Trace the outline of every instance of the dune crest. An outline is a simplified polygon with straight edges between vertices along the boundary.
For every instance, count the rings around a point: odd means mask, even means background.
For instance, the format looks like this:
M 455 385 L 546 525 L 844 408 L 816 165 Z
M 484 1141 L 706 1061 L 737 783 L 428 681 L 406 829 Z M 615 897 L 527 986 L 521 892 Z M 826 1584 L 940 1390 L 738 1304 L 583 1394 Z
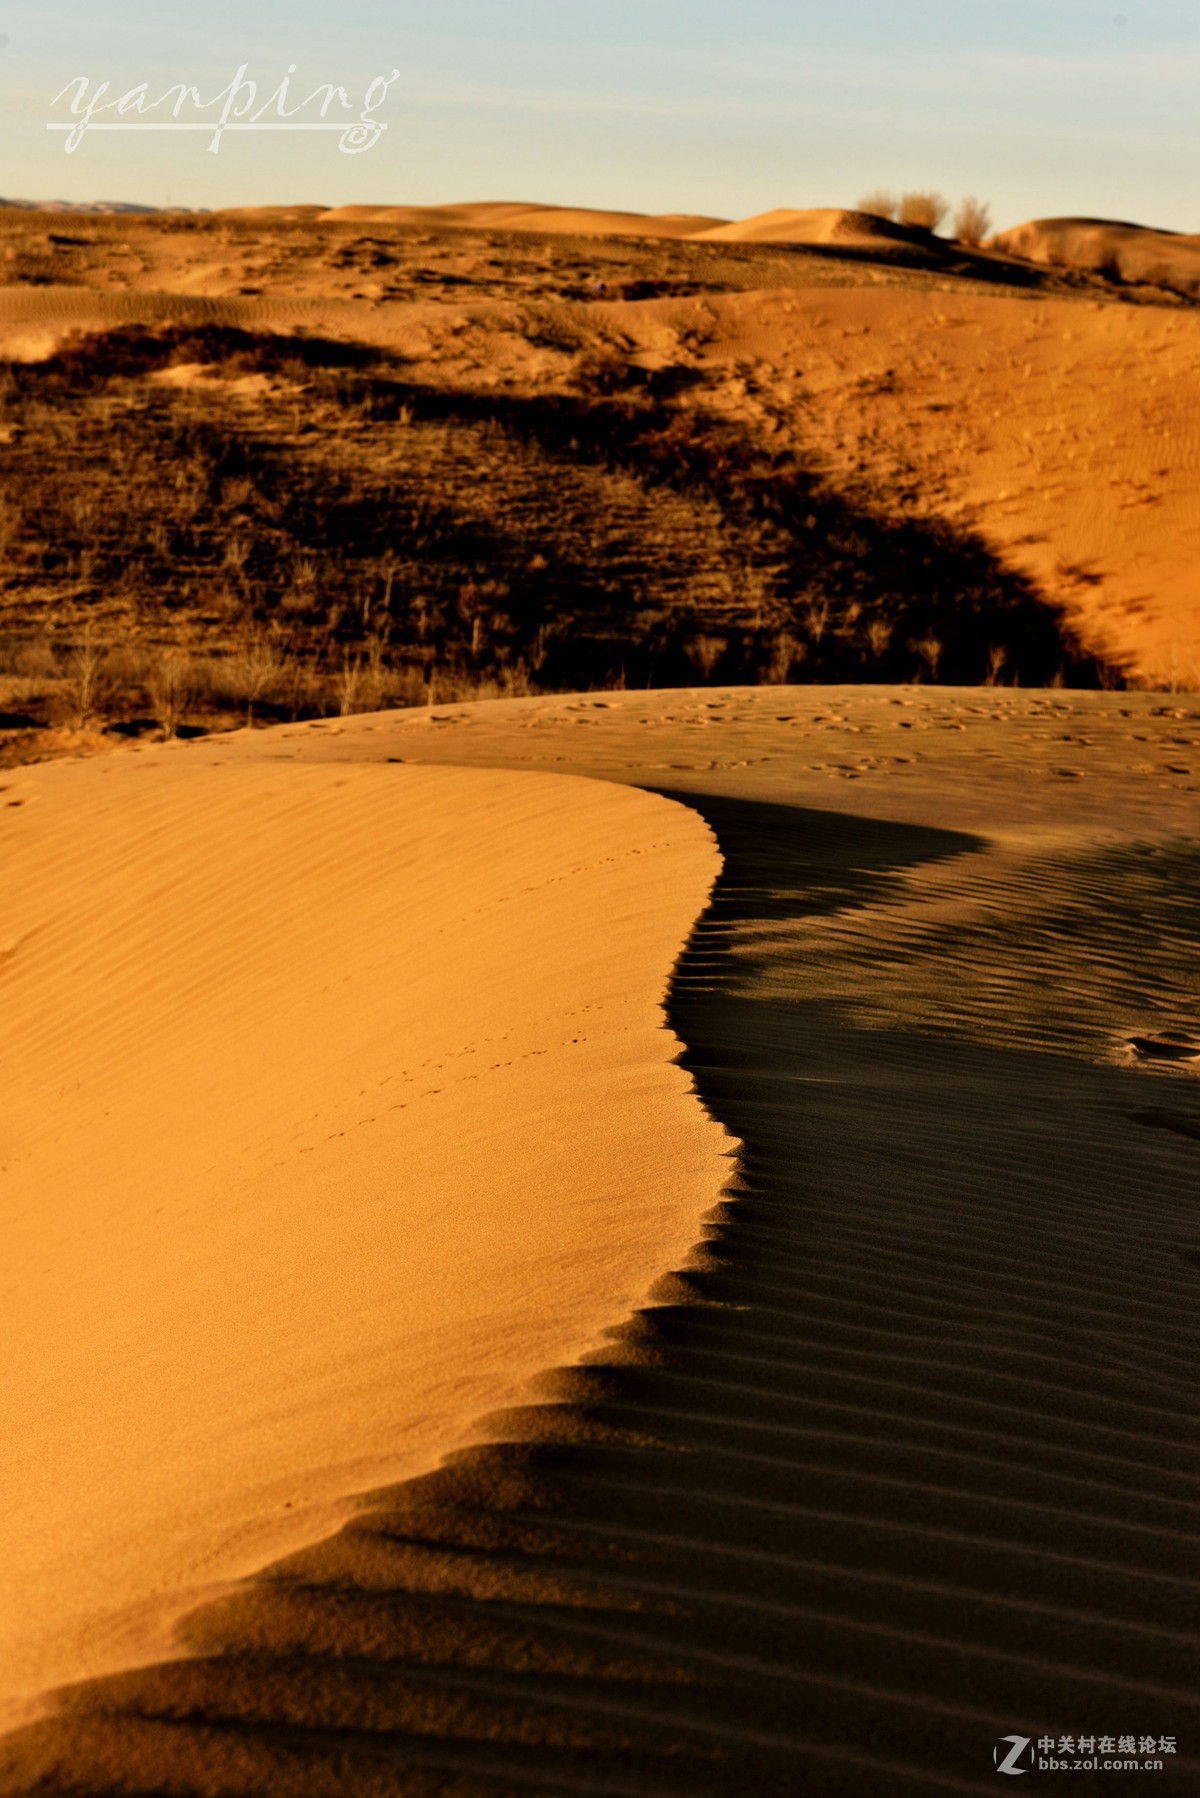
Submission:
M 318 214 L 318 223 L 364 223 L 392 227 L 413 226 L 436 230 L 452 228 L 504 230 L 575 235 L 637 235 L 653 237 L 685 237 L 700 233 L 722 222 L 708 216 L 675 214 L 646 215 L 629 211 L 560 206 L 525 202 L 478 202 L 436 206 L 372 205 L 348 204 Z
M 667 977 L 720 865 L 709 831 L 691 811 L 657 797 L 562 777 L 380 765 L 296 766 L 275 736 L 230 769 L 211 745 L 23 773 L 7 791 L 0 965 L 5 1103 L 1 1151 L 10 1248 L 6 1285 L 0 1686 L 8 1700 L 170 1651 L 169 1626 L 190 1602 L 336 1526 L 360 1493 L 434 1466 L 444 1451 L 473 1437 L 481 1414 L 519 1399 L 539 1368 L 576 1357 L 643 1298 L 649 1281 L 684 1257 L 725 1177 L 728 1139 L 695 1100 L 660 1009 Z
M 1195 696 L 816 684 L 551 696 L 353 718 L 273 735 L 286 773 L 354 776 L 364 757 L 573 772 L 667 788 L 708 819 L 726 860 L 671 982 L 668 1013 L 703 1101 L 740 1141 L 736 1200 L 709 1213 L 702 1248 L 596 1351 L 538 1381 L 536 1396 L 434 1472 L 380 1491 L 340 1529 L 192 1613 L 181 1625 L 191 1656 L 71 1688 L 48 1720 L 0 1741 L 0 1792 L 9 1797 L 514 1798 L 514 1794 L 656 1794 L 660 1798 L 910 1798 L 995 1791 L 998 1740 L 1124 1727 L 1163 1742 L 1164 1789 L 1197 1791 L 1200 1460 L 1196 1453 L 1197 1063 L 1141 1057 L 1136 1041 L 1200 1045 L 1194 993 L 1200 709 Z M 264 745 L 245 732 L 228 744 L 229 774 L 253 774 Z
M 837 208 L 792 209 L 782 207 L 743 220 L 720 224 L 694 234 L 703 240 L 748 243 L 787 243 L 825 245 L 838 243 L 859 244 L 875 247 L 888 242 L 929 244 L 931 234 L 900 225 L 873 214 Z

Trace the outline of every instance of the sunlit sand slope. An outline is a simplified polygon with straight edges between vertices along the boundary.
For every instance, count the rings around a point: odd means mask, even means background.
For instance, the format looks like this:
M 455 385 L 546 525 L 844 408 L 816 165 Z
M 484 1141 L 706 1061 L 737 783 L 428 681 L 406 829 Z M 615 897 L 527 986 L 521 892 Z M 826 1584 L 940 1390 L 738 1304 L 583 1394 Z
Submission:
M 675 979 L 669 1013 L 704 1101 L 742 1142 L 736 1193 L 713 1215 L 707 1248 L 597 1355 L 542 1382 L 539 1405 L 491 1419 L 498 1438 L 385 1493 L 347 1528 L 192 1616 L 184 1631 L 194 1657 L 75 1690 L 59 1716 L 4 1745 L 5 1793 L 470 1798 L 552 1793 L 893 1798 L 994 1791 L 999 1737 L 1172 1738 L 1161 1789 L 1200 1790 L 1200 1485 L 1197 1294 L 1200 1279 L 1196 795 L 1200 782 L 1200 703 L 1156 696 L 903 689 L 768 689 L 582 696 L 440 709 L 278 734 L 297 768 L 388 758 L 567 769 L 666 788 L 702 810 L 720 838 L 726 867 Z
M 333 1527 L 356 1494 L 435 1464 L 490 1408 L 516 1400 L 533 1372 L 584 1349 L 686 1251 L 727 1170 L 725 1139 L 694 1098 L 659 1007 L 672 963 L 706 897 L 719 858 L 696 814 L 655 797 L 554 777 L 383 766 L 299 767 L 271 760 L 266 737 L 233 769 L 204 746 L 24 772 L 1 795 L 0 1002 L 3 1395 L 0 1399 L 0 1689 L 6 1699 L 163 1652 L 169 1621 L 200 1594 Z
M 616 210 L 577 208 L 526 203 L 485 202 L 440 206 L 391 206 L 343 205 L 320 214 L 320 222 L 364 224 L 395 227 L 412 226 L 431 230 L 452 229 L 485 229 L 587 236 L 630 235 L 653 237 L 681 237 L 702 232 L 722 222 L 702 215 L 646 215 Z

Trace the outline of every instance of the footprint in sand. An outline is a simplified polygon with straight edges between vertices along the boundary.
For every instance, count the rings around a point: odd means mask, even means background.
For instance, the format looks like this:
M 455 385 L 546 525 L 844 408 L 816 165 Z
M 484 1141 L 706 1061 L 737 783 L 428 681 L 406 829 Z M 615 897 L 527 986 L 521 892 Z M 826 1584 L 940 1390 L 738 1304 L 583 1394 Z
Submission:
M 1137 1057 L 1144 1059 L 1177 1062 L 1188 1062 L 1200 1059 L 1200 1044 L 1181 1036 L 1169 1034 L 1159 1037 L 1131 1037 L 1126 1044 Z

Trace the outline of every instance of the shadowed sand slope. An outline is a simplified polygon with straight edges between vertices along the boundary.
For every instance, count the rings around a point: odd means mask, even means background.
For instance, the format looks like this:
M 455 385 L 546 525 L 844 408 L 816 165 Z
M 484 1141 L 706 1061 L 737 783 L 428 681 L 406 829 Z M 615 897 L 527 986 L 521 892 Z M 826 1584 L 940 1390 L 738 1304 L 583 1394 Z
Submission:
M 470 1435 L 479 1413 L 519 1397 L 530 1374 L 590 1346 L 687 1247 L 724 1174 L 726 1142 L 691 1096 L 659 1007 L 671 963 L 706 897 L 718 857 L 697 815 L 663 800 L 577 780 L 447 769 L 282 767 L 254 742 L 235 770 L 194 749 L 30 772 L 6 791 L 1 941 L 4 1220 L 0 1683 L 4 1699 L 161 1654 L 179 1610 L 297 1543 L 329 1533 L 357 1493 L 423 1468 Z
M 994 1790 L 993 1746 L 1002 1734 L 1173 1736 L 1162 1789 L 1198 1789 L 1200 1452 L 1197 1446 L 1196 1063 L 1143 1059 L 1130 1038 L 1198 1044 L 1195 992 L 1197 858 L 1185 772 L 1134 773 L 1134 757 L 1189 755 L 1200 715 L 1148 699 L 831 690 L 538 701 L 288 735 L 297 761 L 392 755 L 592 768 L 610 778 L 662 783 L 707 817 L 723 848 L 725 869 L 676 975 L 669 1011 L 704 1103 L 744 1143 L 735 1186 L 712 1214 L 704 1247 L 602 1351 L 544 1381 L 541 1404 L 488 1419 L 496 1438 L 388 1491 L 338 1534 L 191 1616 L 184 1633 L 194 1658 L 76 1689 L 59 1717 L 7 1743 L 5 1793 L 270 1794 L 822 1794 L 888 1798 Z

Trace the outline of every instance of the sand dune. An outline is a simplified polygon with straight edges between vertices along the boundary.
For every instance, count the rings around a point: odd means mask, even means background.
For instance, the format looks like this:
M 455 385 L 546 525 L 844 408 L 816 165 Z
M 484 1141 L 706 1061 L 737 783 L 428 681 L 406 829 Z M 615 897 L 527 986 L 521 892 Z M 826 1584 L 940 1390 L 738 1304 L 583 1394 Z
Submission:
M 353 223 L 431 229 L 482 229 L 589 236 L 629 235 L 680 238 L 699 233 L 724 222 L 700 215 L 647 215 L 622 211 L 513 202 L 481 202 L 430 207 L 343 205 L 319 214 L 322 223 Z
M 1110 220 L 1064 218 L 1033 221 L 999 234 L 991 240 L 988 247 L 1040 264 L 1074 268 L 1107 275 L 1126 283 L 1146 283 L 1194 296 L 1200 295 L 1200 237 Z
M 707 356 L 753 374 L 755 394 L 738 396 L 739 409 L 787 429 L 788 407 L 803 397 L 802 440 L 847 486 L 888 498 L 901 494 L 983 536 L 1065 610 L 1085 642 L 1141 678 L 1164 684 L 1194 684 L 1200 675 L 1200 434 L 1192 393 L 1200 358 L 1200 327 L 1194 312 L 959 292 L 952 297 L 854 287 L 841 290 L 718 296 L 707 303 L 720 324 Z
M 296 205 L 251 205 L 220 209 L 205 215 L 208 220 L 218 224 L 223 220 L 239 221 L 258 225 L 277 226 L 281 224 L 312 223 L 325 216 L 328 209 L 318 204 L 300 204 Z
M 264 304 L 261 299 L 164 292 L 111 292 L 64 287 L 31 288 L 23 286 L 0 288 L 0 348 L 5 356 L 15 361 L 38 361 L 52 355 L 70 334 L 101 331 L 125 324 L 183 322 L 231 324 L 247 329 L 287 330 L 337 328 L 338 301 L 273 297 Z M 351 322 L 343 309 L 343 324 Z
M 658 1007 L 666 976 L 717 869 L 709 833 L 694 813 L 656 798 L 560 778 L 373 765 L 297 768 L 275 738 L 257 737 L 232 769 L 214 745 L 27 772 L 6 781 L 1 942 L 5 1247 L 0 1689 L 12 1701 L 66 1678 L 158 1657 L 180 1609 L 292 1544 L 326 1534 L 358 1493 L 433 1464 L 485 1411 L 518 1398 L 533 1372 L 590 1346 L 688 1246 L 725 1173 L 725 1140 L 692 1097 Z
M 1168 1784 L 1200 1791 L 1200 1465 L 1196 1445 L 1200 703 L 1193 695 L 776 684 L 602 693 L 350 717 L 0 775 L 0 1157 L 6 1230 L 0 1606 L 0 1790 L 6 1798 L 511 1797 L 514 1793 L 895 1798 L 992 1790 L 997 1737 L 1138 1732 L 1175 1740 Z M 38 361 L 78 331 L 184 321 L 383 347 L 360 394 L 388 484 L 351 493 L 361 519 L 421 484 L 447 501 L 439 554 L 462 535 L 530 612 L 598 570 L 608 610 L 688 628 L 716 656 L 778 606 L 787 673 L 825 644 L 901 643 L 935 576 L 999 682 L 1015 671 L 990 631 L 1045 624 L 1135 680 L 1194 687 L 1200 667 L 1200 331 L 1187 286 L 1196 239 L 1089 221 L 1041 221 L 977 257 L 833 208 L 724 222 L 502 203 L 452 207 L 242 208 L 202 221 L 7 222 L 0 346 Z M 299 357 L 238 361 L 181 343 L 177 360 L 95 394 L 237 444 L 296 437 L 276 482 L 306 473 L 339 385 Z M 38 512 L 43 390 L 21 369 L 33 396 L 9 432 Z M 61 508 L 82 570 L 96 493 Z M 694 457 L 690 482 L 643 451 L 675 435 Z M 156 630 L 142 567 L 129 632 Z M 5 602 L 51 606 L 28 568 Z M 773 535 L 763 493 L 788 493 L 787 533 Z M 344 561 L 327 591 L 374 593 Z M 674 577 L 633 605 L 646 562 Z M 210 579 L 203 514 L 192 581 Z M 225 489 L 204 461 L 194 492 Z
M 446 309 L 435 302 L 391 308 L 329 295 L 248 295 L 204 292 L 207 278 L 192 291 L 90 291 L 71 288 L 0 288 L 0 353 L 12 361 L 41 361 L 51 356 L 72 337 L 132 325 L 208 324 L 281 335 L 305 334 L 369 344 L 416 356 L 429 356 L 446 332 Z M 485 309 L 494 317 L 498 308 Z
M 870 214 L 833 208 L 796 210 L 784 208 L 771 211 L 740 221 L 719 224 L 695 234 L 707 241 L 782 243 L 822 245 L 841 243 L 879 246 L 895 242 L 926 245 L 930 242 L 929 233 L 914 230 Z
M 704 1104 L 742 1143 L 735 1192 L 712 1215 L 705 1248 L 597 1353 L 544 1379 L 537 1404 L 489 1419 L 492 1440 L 384 1493 L 341 1531 L 196 1612 L 184 1627 L 190 1658 L 76 1688 L 56 1718 L 8 1739 L 0 1752 L 5 1793 L 415 1795 L 808 1793 L 893 1798 L 993 1790 L 999 1735 L 1151 1734 L 1175 1739 L 1163 1789 L 1197 1787 L 1200 1466 L 1195 1449 L 1197 1067 L 1138 1055 L 1133 1039 L 1200 1043 L 1193 982 L 1200 705 L 1153 695 L 795 688 L 604 695 L 445 708 L 229 740 L 210 779 L 228 792 L 314 777 L 329 804 L 302 814 L 314 850 L 338 779 L 436 779 L 434 764 L 567 772 L 667 790 L 710 821 L 726 865 L 674 981 L 669 1012 Z M 630 808 L 610 785 L 613 827 L 678 826 L 680 814 Z M 178 767 L 207 750 L 134 764 L 149 795 Z M 564 787 L 590 834 L 594 788 Z

